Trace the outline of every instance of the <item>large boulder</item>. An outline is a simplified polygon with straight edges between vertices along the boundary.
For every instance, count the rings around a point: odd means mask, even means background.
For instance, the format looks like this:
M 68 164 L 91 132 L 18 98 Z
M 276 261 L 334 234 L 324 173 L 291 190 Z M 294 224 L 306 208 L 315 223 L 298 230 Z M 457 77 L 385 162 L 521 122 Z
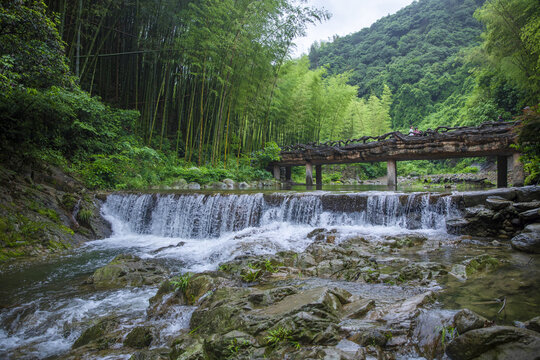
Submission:
M 488 325 L 489 321 L 485 318 L 468 309 L 462 309 L 455 314 L 453 319 L 455 328 L 459 334 L 463 334 L 468 331 L 477 329 L 482 328 Z
M 148 260 L 143 260 L 136 256 L 132 255 L 117 255 L 110 263 L 103 267 L 96 270 L 93 275 L 88 278 L 86 283 L 91 284 L 97 288 L 104 288 L 108 289 L 129 286 L 135 286 L 152 285 L 160 283 L 168 273 L 164 268 L 152 261 Z
M 531 330 L 507 326 L 495 326 L 493 327 L 471 330 L 459 336 L 449 343 L 446 349 L 446 354 L 453 360 L 459 360 L 518 359 L 540 359 L 540 334 Z
M 511 243 L 512 247 L 517 250 L 526 252 L 531 253 L 540 253 L 540 223 L 536 223 L 527 226 L 522 233 L 512 238 Z

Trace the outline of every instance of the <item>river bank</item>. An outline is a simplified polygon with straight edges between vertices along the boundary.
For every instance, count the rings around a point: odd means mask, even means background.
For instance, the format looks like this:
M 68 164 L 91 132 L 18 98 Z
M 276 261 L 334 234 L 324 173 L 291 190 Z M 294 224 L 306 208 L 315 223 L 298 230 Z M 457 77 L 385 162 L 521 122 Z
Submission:
M 453 235 L 446 230 L 458 218 L 474 221 L 475 216 L 462 217 L 472 209 L 483 208 L 479 213 L 506 220 L 522 216 L 524 203 L 531 207 L 540 200 L 540 187 L 451 194 L 408 193 L 341 193 L 321 192 L 301 193 L 279 192 L 257 193 L 112 194 L 107 199 L 101 212 L 112 225 L 113 235 L 68 252 L 65 256 L 31 263 L 14 263 L 2 270 L 0 349 L 10 358 L 82 358 L 132 359 L 315 358 L 382 358 L 386 359 L 443 358 L 445 349 L 461 348 L 481 352 L 493 332 L 505 339 L 494 348 L 498 351 L 537 351 L 538 335 L 532 332 L 539 311 L 539 255 L 511 249 L 512 240 L 537 221 L 532 215 L 505 236 L 498 231 L 481 236 Z M 453 340 L 470 345 L 451 345 Z

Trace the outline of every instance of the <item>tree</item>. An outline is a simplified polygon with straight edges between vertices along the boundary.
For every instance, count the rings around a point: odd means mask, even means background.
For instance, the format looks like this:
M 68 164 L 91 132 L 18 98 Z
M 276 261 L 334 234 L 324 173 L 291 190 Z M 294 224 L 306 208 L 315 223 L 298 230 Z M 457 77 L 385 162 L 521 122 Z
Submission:
M 480 20 L 485 26 L 483 37 L 484 41 L 482 47 L 485 53 L 489 55 L 489 65 L 501 76 L 525 92 L 526 101 L 535 104 L 540 97 L 540 7 L 537 0 L 489 0 L 475 14 L 476 18 Z
M 26 0 L 22 1 L 3 1 L 0 10 L 0 87 L 4 92 L 18 86 L 41 89 L 56 85 L 60 86 L 69 85 L 72 81 L 69 76 L 69 70 L 66 59 L 63 55 L 64 48 L 55 23 L 46 16 L 46 6 L 42 0 Z

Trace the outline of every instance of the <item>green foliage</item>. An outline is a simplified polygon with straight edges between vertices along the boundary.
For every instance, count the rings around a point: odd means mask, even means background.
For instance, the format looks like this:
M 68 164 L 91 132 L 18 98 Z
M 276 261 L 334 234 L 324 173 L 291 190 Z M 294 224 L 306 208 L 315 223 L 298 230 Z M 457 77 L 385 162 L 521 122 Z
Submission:
M 236 359 L 237 355 L 238 354 L 240 350 L 249 346 L 251 344 L 246 340 L 245 340 L 241 343 L 235 338 L 230 340 L 228 345 L 227 346 L 227 359 Z
M 87 226 L 91 225 L 90 224 L 90 221 L 93 215 L 93 213 L 92 209 L 85 208 L 81 208 L 77 214 L 77 221 L 81 224 Z
M 536 103 L 540 97 L 540 46 L 538 42 L 540 26 L 540 8 L 536 0 L 489 0 L 475 13 L 475 17 L 485 25 L 483 49 L 488 56 L 489 66 L 493 68 L 498 75 L 523 91 L 526 101 Z
M 242 271 L 241 276 L 244 281 L 250 283 L 255 281 L 262 276 L 262 270 L 260 269 L 255 268 L 248 267 L 250 268 L 244 269 Z
M 47 160 L 52 159 L 60 164 L 65 165 L 65 157 L 69 160 L 85 160 L 89 155 L 99 153 L 111 153 L 117 150 L 117 143 L 122 136 L 128 133 L 137 117 L 137 112 L 114 109 L 101 103 L 99 99 L 79 90 L 69 91 L 61 88 L 53 87 L 47 90 L 18 89 L 0 95 L 0 116 L 5 120 L 0 123 L 0 142 L 4 148 L 11 153 L 34 157 L 44 151 L 43 159 Z
M 40 214 L 49 218 L 56 222 L 44 221 L 36 221 L 20 214 L 10 215 L 4 217 L 0 215 L 0 261 L 4 261 L 10 258 L 23 256 L 27 254 L 31 246 L 41 246 L 54 250 L 70 248 L 68 244 L 52 240 L 48 240 L 47 232 L 55 230 L 59 230 L 68 235 L 74 235 L 73 231 L 69 228 L 57 222 L 58 214 L 52 213 L 41 207 L 37 203 L 33 203 L 29 206 Z
M 279 270 L 276 268 L 275 268 L 271 261 L 268 259 L 267 259 L 264 264 L 264 270 L 271 273 L 275 273 Z
M 44 89 L 53 85 L 71 85 L 72 81 L 68 74 L 68 68 L 66 59 L 63 55 L 64 47 L 55 23 L 46 14 L 46 6 L 43 0 L 25 0 L 21 1 L 3 1 L 0 11 L 0 91 L 9 93 L 13 89 L 20 87 Z
M 522 122 L 519 129 L 518 148 L 522 154 L 520 160 L 524 165 L 525 171 L 529 174 L 525 180 L 525 184 L 536 184 L 540 183 L 540 118 L 539 105 L 538 105 L 524 109 L 523 114 L 517 118 Z
M 431 161 L 427 160 L 403 161 L 398 162 L 398 170 L 400 175 L 405 176 L 420 176 L 425 175 L 446 174 L 450 173 L 454 174 L 459 173 L 476 173 L 479 171 L 477 167 L 471 166 L 473 163 L 477 163 L 484 160 L 477 158 L 466 158 L 455 161 L 451 159 L 447 160 L 439 160 Z
M 170 280 L 170 284 L 174 287 L 174 291 L 181 290 L 184 294 L 189 284 L 190 280 L 193 275 L 192 274 L 188 272 L 180 276 L 175 277 Z
M 312 142 L 359 137 L 365 135 L 380 135 L 390 131 L 390 109 L 392 93 L 386 85 L 380 98 L 372 94 L 364 99 L 357 99 L 358 88 L 348 84 L 352 75 L 348 73 L 329 76 L 325 68 L 310 70 L 307 56 L 298 60 L 287 62 L 281 70 L 272 104 L 271 121 L 275 125 L 270 135 L 281 143 L 288 144 Z
M 274 142 L 267 142 L 263 150 L 259 150 L 253 153 L 253 165 L 261 169 L 266 168 L 269 164 L 271 162 L 280 160 L 280 152 L 281 150 L 278 145 Z
M 267 331 L 269 332 L 265 339 L 266 339 L 268 346 L 274 347 L 279 345 L 283 343 L 289 343 L 297 349 L 301 348 L 300 347 L 300 343 L 297 341 L 295 341 L 292 335 L 292 330 L 286 329 L 282 327 L 275 328 L 277 329 Z
M 441 336 L 441 344 L 444 350 L 446 347 L 447 343 L 459 336 L 459 334 L 456 328 L 452 327 L 442 326 L 438 326 L 437 329 Z

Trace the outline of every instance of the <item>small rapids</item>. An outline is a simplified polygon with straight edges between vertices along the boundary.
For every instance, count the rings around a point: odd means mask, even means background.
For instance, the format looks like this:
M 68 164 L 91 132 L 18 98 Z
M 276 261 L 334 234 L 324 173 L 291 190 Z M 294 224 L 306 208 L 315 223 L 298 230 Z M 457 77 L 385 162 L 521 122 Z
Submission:
M 0 353 L 7 359 L 27 359 L 59 356 L 69 351 L 74 342 L 95 320 L 109 316 L 118 317 L 126 329 L 142 325 L 150 325 L 159 330 L 159 344 L 164 345 L 182 329 L 188 327 L 193 307 L 179 306 L 171 318 L 150 319 L 145 315 L 149 298 L 156 294 L 157 288 L 150 286 L 110 291 L 81 289 L 81 282 L 97 268 L 107 263 L 117 254 L 128 253 L 161 261 L 172 273 L 197 272 L 217 269 L 220 263 L 242 256 L 272 254 L 289 249 L 300 253 L 314 241 L 307 236 L 314 228 L 337 228 L 342 237 L 353 236 L 378 237 L 414 233 L 435 234 L 440 238 L 446 236 L 446 220 L 455 216 L 457 212 L 452 196 L 426 193 L 403 194 L 378 192 L 356 193 L 340 193 L 319 192 L 313 193 L 203 194 L 111 194 L 102 208 L 102 214 L 113 226 L 113 235 L 109 238 L 91 242 L 48 267 L 31 267 L 1 274 L 10 285 L 1 291 L 2 296 L 9 296 L 0 310 Z M 24 282 L 37 268 L 42 274 L 31 283 Z M 17 284 L 17 277 L 21 278 L 21 286 Z

